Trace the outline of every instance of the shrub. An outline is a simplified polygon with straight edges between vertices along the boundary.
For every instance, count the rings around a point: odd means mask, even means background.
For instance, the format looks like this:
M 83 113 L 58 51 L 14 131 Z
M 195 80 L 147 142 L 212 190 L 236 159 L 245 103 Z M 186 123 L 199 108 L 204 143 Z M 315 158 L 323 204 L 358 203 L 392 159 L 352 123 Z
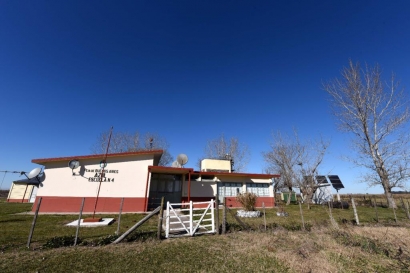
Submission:
M 139 241 L 143 242 L 152 239 L 156 239 L 157 233 L 157 231 L 136 231 L 138 232 L 134 232 L 125 240 L 128 242 Z
M 98 246 L 102 246 L 110 244 L 116 240 L 118 237 L 119 239 L 119 235 L 107 235 L 107 236 L 100 238 L 96 241 L 96 245 Z
M 299 223 L 294 222 L 290 222 L 282 225 L 283 228 L 289 231 L 299 231 L 303 230 L 303 226 Z M 305 223 L 305 230 L 307 231 L 311 231 L 312 227 L 312 224 L 308 223 Z
M 253 193 L 247 192 L 243 193 L 239 193 L 236 198 L 236 199 L 242 206 L 245 211 L 254 211 L 257 199 L 257 195 Z
M 48 240 L 43 246 L 45 248 L 55 248 L 71 246 L 73 245 L 75 240 L 75 236 L 61 236 L 57 237 L 54 237 Z M 81 239 L 79 238 L 77 238 L 77 243 L 81 243 Z
M 119 235 L 114 235 L 109 235 L 95 239 L 88 241 L 82 241 L 80 245 L 83 246 L 93 246 L 91 247 L 98 246 L 104 246 L 110 244 L 118 238 L 120 236 Z

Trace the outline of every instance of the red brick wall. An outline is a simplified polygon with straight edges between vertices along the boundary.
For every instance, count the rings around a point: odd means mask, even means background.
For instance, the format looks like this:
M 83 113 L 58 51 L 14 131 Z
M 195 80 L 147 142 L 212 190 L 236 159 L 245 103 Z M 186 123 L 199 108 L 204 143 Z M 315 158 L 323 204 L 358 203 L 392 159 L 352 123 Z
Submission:
M 42 197 L 42 200 L 39 212 L 46 213 L 59 213 L 63 212 L 70 213 L 79 213 L 82 201 L 82 197 L 50 197 Z M 97 205 L 96 212 L 101 212 L 118 213 L 120 208 L 121 198 L 99 197 Z M 145 198 L 124 198 L 122 212 L 145 212 Z M 84 204 L 83 213 L 93 213 L 94 211 L 96 197 L 86 197 Z M 33 206 L 33 212 L 36 209 L 38 201 L 40 197 L 38 195 L 35 202 Z

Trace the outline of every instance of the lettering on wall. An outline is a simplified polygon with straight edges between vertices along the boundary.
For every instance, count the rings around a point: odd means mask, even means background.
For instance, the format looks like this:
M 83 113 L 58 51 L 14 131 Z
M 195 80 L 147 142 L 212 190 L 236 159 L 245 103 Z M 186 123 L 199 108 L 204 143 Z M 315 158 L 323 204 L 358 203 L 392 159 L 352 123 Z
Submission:
M 115 178 L 110 176 L 112 175 L 110 174 L 118 174 L 119 172 L 119 170 L 115 170 L 103 169 L 105 170 L 99 169 L 85 169 L 85 172 L 89 173 L 89 175 L 93 173 L 95 173 L 93 177 L 88 177 L 88 181 L 91 182 L 115 182 Z

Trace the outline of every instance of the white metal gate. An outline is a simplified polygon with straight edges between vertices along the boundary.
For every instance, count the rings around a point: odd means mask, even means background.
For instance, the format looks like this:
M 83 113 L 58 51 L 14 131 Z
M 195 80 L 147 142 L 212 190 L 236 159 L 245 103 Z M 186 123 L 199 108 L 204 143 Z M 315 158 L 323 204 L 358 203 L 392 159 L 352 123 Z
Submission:
M 193 236 L 197 234 L 215 233 L 214 203 L 213 198 L 211 201 L 205 202 L 197 202 L 193 203 L 191 200 L 189 203 L 171 203 L 167 202 L 166 219 L 166 227 L 165 238 L 175 237 L 188 236 Z M 181 206 L 181 209 L 174 209 L 175 206 Z M 198 208 L 198 205 L 201 206 L 205 205 L 207 207 Z M 182 208 L 183 206 L 187 206 L 189 204 L 189 207 Z

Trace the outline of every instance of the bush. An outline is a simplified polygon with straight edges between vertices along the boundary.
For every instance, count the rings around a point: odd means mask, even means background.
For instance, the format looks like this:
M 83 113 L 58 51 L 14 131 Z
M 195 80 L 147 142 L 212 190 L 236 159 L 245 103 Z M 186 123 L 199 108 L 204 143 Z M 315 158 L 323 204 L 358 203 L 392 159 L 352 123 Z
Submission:
M 74 245 L 75 237 L 76 236 L 62 236 L 58 237 L 54 237 L 46 242 L 43 246 L 45 248 L 54 248 L 65 247 Z M 79 238 L 77 238 L 77 243 L 81 244 L 81 239 Z
M 94 242 L 98 246 L 102 246 L 110 244 L 116 240 L 118 237 L 119 239 L 119 235 L 107 235 L 107 236 L 100 238 Z
M 349 209 L 349 203 L 345 201 L 335 201 L 331 203 L 332 208 L 345 209 Z
M 125 240 L 128 242 L 139 241 L 143 242 L 152 239 L 156 239 L 157 237 L 157 231 L 136 231 L 138 232 L 134 232 Z
M 283 228 L 289 231 L 299 231 L 303 230 L 303 228 L 302 224 L 294 222 L 290 222 L 282 225 Z M 312 224 L 308 223 L 305 223 L 305 230 L 307 231 L 311 231 L 312 227 Z
M 257 195 L 253 193 L 247 192 L 243 193 L 239 193 L 236 198 L 236 199 L 242 206 L 245 211 L 254 211 L 257 199 Z

